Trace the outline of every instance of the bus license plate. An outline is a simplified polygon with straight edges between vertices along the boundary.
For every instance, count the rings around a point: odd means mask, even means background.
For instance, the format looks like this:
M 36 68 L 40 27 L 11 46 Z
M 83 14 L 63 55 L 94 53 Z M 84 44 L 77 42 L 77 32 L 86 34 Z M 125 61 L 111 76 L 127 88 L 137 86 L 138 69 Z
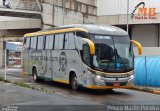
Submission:
M 120 83 L 113 83 L 113 86 L 120 86 Z

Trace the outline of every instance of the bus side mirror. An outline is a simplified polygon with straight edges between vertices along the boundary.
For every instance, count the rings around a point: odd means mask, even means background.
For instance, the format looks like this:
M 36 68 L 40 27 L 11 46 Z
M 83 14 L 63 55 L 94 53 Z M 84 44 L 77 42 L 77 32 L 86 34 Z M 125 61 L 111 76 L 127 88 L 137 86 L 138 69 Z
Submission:
M 86 38 L 83 38 L 81 39 L 89 45 L 90 53 L 91 55 L 95 55 L 95 47 L 94 43 L 90 40 Z
M 138 41 L 132 40 L 131 41 L 132 43 L 137 46 L 139 55 L 143 54 L 142 53 L 142 46 Z

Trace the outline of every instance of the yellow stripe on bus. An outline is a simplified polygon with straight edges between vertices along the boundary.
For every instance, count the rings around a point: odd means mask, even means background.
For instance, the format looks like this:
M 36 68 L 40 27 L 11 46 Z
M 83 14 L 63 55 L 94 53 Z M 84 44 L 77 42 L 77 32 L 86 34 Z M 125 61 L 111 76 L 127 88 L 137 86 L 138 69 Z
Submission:
M 53 80 L 53 81 L 62 83 L 69 84 L 69 81 L 65 80 Z
M 61 33 L 69 32 L 76 31 L 80 31 L 87 32 L 88 34 L 88 30 L 81 28 L 70 28 L 66 29 L 59 29 L 47 31 L 42 32 L 44 31 L 40 32 L 30 33 L 24 35 L 24 37 L 38 36 L 43 35 L 47 35 Z

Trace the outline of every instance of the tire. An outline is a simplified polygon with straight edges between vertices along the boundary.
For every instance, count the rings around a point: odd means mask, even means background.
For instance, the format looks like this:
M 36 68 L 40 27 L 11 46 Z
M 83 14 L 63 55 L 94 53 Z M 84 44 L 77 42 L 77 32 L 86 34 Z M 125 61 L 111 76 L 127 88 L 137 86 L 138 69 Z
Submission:
M 77 91 L 79 90 L 79 86 L 77 82 L 77 78 L 76 74 L 73 74 L 71 78 L 70 83 L 72 90 Z
M 38 77 L 37 76 L 37 69 L 35 68 L 33 68 L 33 73 L 32 71 L 33 79 L 35 82 L 39 82 L 40 81 Z

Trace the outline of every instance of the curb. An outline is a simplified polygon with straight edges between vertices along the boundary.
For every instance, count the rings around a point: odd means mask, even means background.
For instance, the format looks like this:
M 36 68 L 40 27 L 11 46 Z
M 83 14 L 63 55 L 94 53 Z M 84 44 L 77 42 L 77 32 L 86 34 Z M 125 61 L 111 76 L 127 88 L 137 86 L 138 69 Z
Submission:
M 140 87 L 132 86 L 134 87 L 126 88 L 132 90 L 145 92 L 155 94 L 160 95 L 160 90 L 155 90 L 147 88 L 141 87 Z M 7 83 L 11 83 L 15 85 L 28 88 L 32 89 L 36 89 L 36 88 L 25 83 L 21 82 L 12 81 L 8 80 L 3 80 L 5 79 L 0 76 L 0 81 Z M 45 89 L 37 89 L 42 91 L 45 92 L 49 92 Z
M 134 87 L 129 89 L 133 90 L 140 91 L 154 94 L 160 95 L 160 90 L 155 90 L 147 88 L 143 88 L 132 86 Z
M 0 83 L 9 83 L 13 85 L 14 85 L 25 88 L 36 90 L 38 90 L 42 92 L 52 93 L 56 93 L 55 92 L 51 92 L 44 88 L 37 88 L 28 84 L 24 82 L 23 81 L 19 82 L 12 80 L 4 80 L 4 78 L 0 76 Z
M 160 90 L 153 90 L 153 93 L 156 94 L 160 95 Z

